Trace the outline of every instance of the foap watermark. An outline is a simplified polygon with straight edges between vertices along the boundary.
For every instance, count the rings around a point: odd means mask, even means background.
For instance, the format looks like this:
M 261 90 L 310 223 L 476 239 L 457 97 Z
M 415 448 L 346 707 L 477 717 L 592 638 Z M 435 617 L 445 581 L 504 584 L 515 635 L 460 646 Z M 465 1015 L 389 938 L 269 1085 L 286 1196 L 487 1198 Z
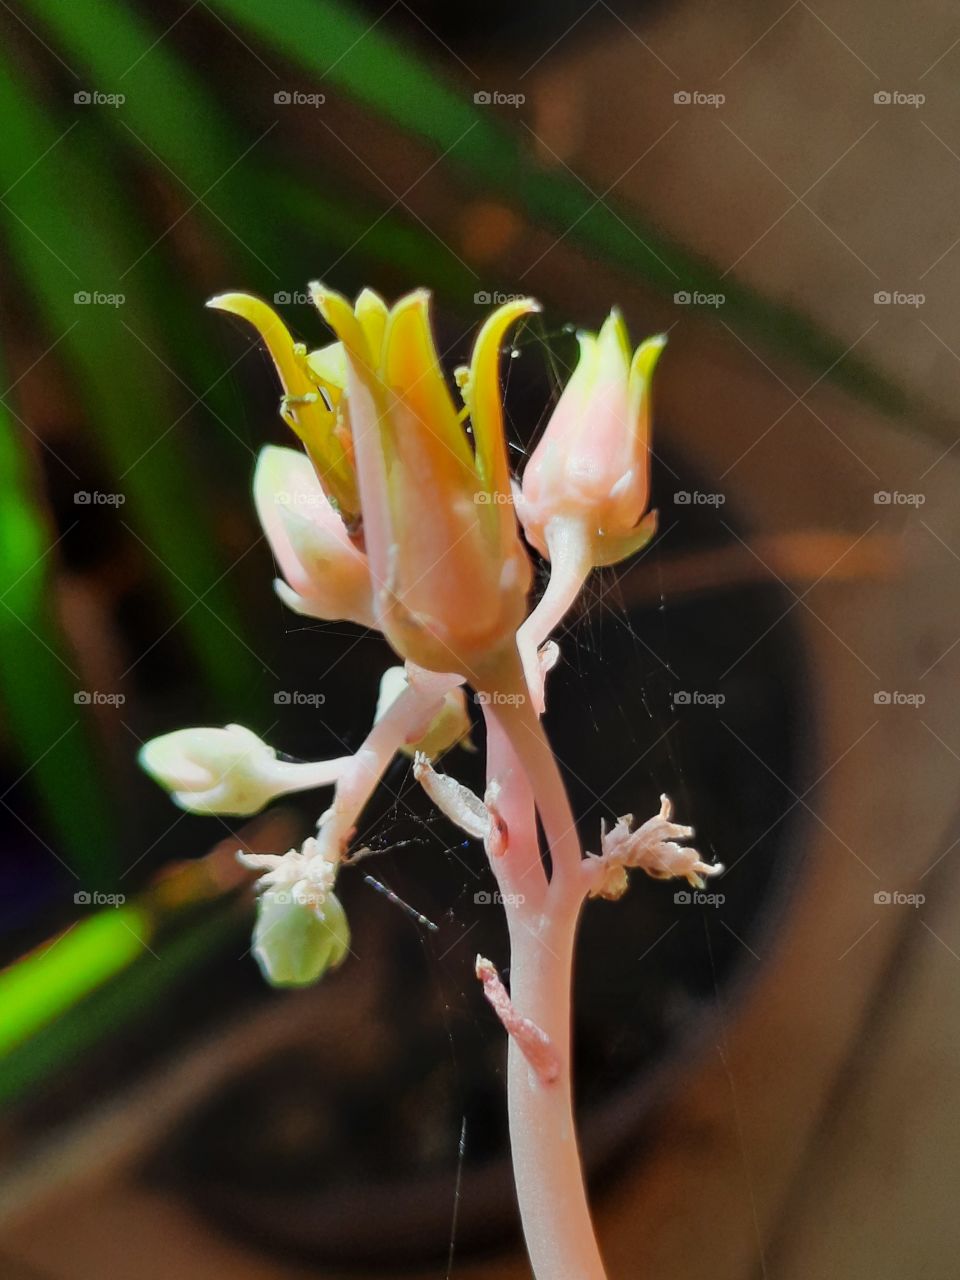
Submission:
M 874 692 L 873 699 L 875 705 L 908 706 L 918 708 L 924 705 L 926 701 L 926 694 L 915 692 L 889 691 L 882 690 Z
M 473 100 L 476 105 L 503 105 L 517 107 L 525 104 L 526 96 L 522 93 L 508 93 L 497 90 L 478 90 L 473 95 Z
M 921 493 L 895 491 L 876 491 L 873 497 L 874 505 L 905 506 L 921 507 L 926 503 L 926 495 Z
M 873 97 L 874 104 L 887 106 L 888 105 L 907 106 L 917 109 L 927 101 L 924 93 L 910 93 L 897 90 L 883 90 L 874 92 Z
M 720 893 L 708 892 L 696 889 L 679 890 L 674 893 L 673 898 L 674 903 L 678 905 L 689 905 L 719 907 L 723 905 L 726 900 L 725 894 Z
M 726 101 L 726 97 L 723 93 L 715 92 L 711 93 L 698 90 L 682 90 L 673 92 L 673 104 L 680 105 L 706 106 L 716 109 L 723 105 Z
M 324 93 L 306 92 L 294 89 L 295 90 L 278 90 L 273 95 L 273 101 L 275 105 L 309 106 L 315 108 L 325 104 L 326 98 Z
M 322 492 L 313 493 L 309 492 L 278 490 L 274 496 L 275 504 L 282 507 L 326 508 L 330 503 Z
M 721 293 L 707 293 L 700 291 L 681 290 L 674 293 L 673 300 L 675 305 L 696 306 L 718 308 L 724 305 L 727 297 Z
M 122 293 L 111 293 L 99 291 L 92 291 L 82 290 L 74 293 L 73 298 L 74 305 L 93 306 L 107 306 L 117 308 L 124 305 L 126 300 L 126 295 Z
M 726 503 L 726 495 L 719 492 L 687 491 L 676 491 L 673 496 L 674 505 L 711 506 L 719 507 Z
M 926 294 L 919 292 L 908 292 L 897 290 L 879 290 L 874 293 L 873 300 L 875 305 L 905 306 L 917 308 L 924 305 L 926 300 Z
M 479 691 L 474 696 L 475 703 L 480 706 L 489 705 L 517 706 L 526 702 L 526 695 L 519 693 L 506 693 L 498 691 L 487 692 Z
M 718 692 L 707 692 L 695 690 L 676 690 L 673 695 L 673 706 L 708 706 L 716 708 L 722 707 L 726 701 L 726 695 Z
M 905 905 L 917 908 L 925 903 L 926 899 L 925 895 L 921 893 L 904 893 L 900 891 L 876 891 L 873 896 L 873 900 L 876 905 Z
M 274 305 L 279 306 L 285 306 L 290 305 L 303 306 L 312 303 L 311 295 L 303 291 L 286 291 L 282 290 L 274 293 L 273 298 Z
M 119 893 L 107 893 L 100 891 L 79 890 L 73 894 L 74 904 L 80 906 L 109 907 L 121 907 L 126 901 L 126 895 Z
M 514 505 L 516 501 L 516 496 L 513 492 L 501 491 L 478 491 L 474 493 L 473 500 L 476 505 Z
M 126 95 L 122 93 L 108 93 L 97 90 L 77 90 L 73 96 L 73 104 L 80 105 L 108 106 L 117 109 L 126 102 Z
M 122 493 L 98 491 L 75 491 L 73 500 L 75 505 L 94 506 L 110 506 L 119 507 L 124 505 L 126 501 L 126 495 Z
M 485 891 L 481 890 L 474 893 L 474 902 L 478 905 L 499 905 L 507 907 L 522 906 L 525 901 L 525 895 L 512 893 L 504 894 L 499 891 Z
M 126 696 L 121 693 L 106 692 L 95 690 L 77 690 L 73 696 L 73 700 L 76 705 L 87 706 L 101 706 L 122 707 L 126 701 Z
M 522 300 L 527 296 L 520 293 L 508 293 L 497 290 L 478 290 L 473 297 L 474 304 L 486 306 L 492 305 L 499 306 Z
M 326 701 L 326 695 L 318 692 L 307 692 L 295 690 L 279 690 L 274 693 L 274 704 L 280 706 L 306 706 L 318 708 L 324 705 Z

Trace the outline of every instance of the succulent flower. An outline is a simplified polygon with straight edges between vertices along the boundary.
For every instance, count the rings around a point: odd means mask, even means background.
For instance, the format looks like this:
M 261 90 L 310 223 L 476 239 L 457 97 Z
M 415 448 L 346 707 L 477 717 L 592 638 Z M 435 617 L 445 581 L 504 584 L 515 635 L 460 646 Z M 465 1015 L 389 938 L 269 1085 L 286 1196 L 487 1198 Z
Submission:
M 611 565 L 638 550 L 655 533 L 655 512 L 644 517 L 649 496 L 650 385 L 653 371 L 667 340 L 663 334 L 647 339 L 632 353 L 623 316 L 614 308 L 598 334 L 579 333 L 580 359 L 524 471 L 518 512 L 528 537 L 541 553 L 553 559 L 550 534 L 557 521 L 575 520 L 584 527 L 593 565 Z
M 171 797 L 179 807 L 197 814 L 229 814 L 248 816 L 257 812 L 278 795 L 330 784 L 336 780 L 349 757 L 307 764 L 280 760 L 274 750 L 251 731 L 236 723 L 223 728 L 200 727 L 178 730 L 150 740 L 140 750 L 139 763 L 152 778 L 171 793 Z
M 632 353 L 621 314 L 613 310 L 598 334 L 580 334 L 580 360 L 515 491 L 510 484 L 499 373 L 500 349 L 508 328 L 538 305 L 522 298 L 496 309 L 481 327 L 469 367 L 454 372 L 465 405 L 456 407 L 437 358 L 425 291 L 412 292 L 391 308 L 368 289 L 354 303 L 316 284 L 312 297 L 338 340 L 308 353 L 266 303 L 244 294 L 221 294 L 208 305 L 243 317 L 263 336 L 284 386 L 280 412 L 307 452 L 266 447 L 258 460 L 253 493 L 261 522 L 283 574 L 277 593 L 297 613 L 376 626 L 406 664 L 384 672 L 373 726 L 351 756 L 312 764 L 288 761 L 243 726 L 186 729 L 154 739 L 141 749 L 141 764 L 185 810 L 250 815 L 280 793 L 337 784 L 312 838 L 282 854 L 237 854 L 241 863 L 260 874 L 252 952 L 270 984 L 308 986 L 343 960 L 350 947 L 350 930 L 335 888 L 339 870 L 370 850 L 350 856 L 366 806 L 398 751 L 414 755 L 413 775 L 442 814 L 483 845 L 510 925 L 510 991 L 492 962 L 478 955 L 475 969 L 485 996 L 511 1038 L 507 1072 L 518 1199 L 534 1275 L 603 1278 L 579 1167 L 571 1083 L 570 1002 L 575 933 L 585 897 L 619 898 L 634 867 L 656 878 L 680 877 L 697 886 L 723 868 L 703 861 L 664 795 L 659 813 L 635 829 L 630 815 L 601 831 L 600 854 L 584 854 L 564 780 L 543 728 L 530 709 L 543 710 L 543 681 L 560 654 L 550 637 L 594 567 L 620 561 L 653 537 L 657 514 L 646 512 L 649 496 L 650 379 L 665 339 L 651 338 Z M 463 683 L 473 685 L 486 723 L 486 784 L 482 797 L 430 763 L 470 733 Z M 526 618 L 531 569 L 513 504 L 531 544 L 550 560 L 550 580 L 534 611 Z M 422 925 L 436 929 L 428 918 L 368 877 Z
M 543 596 L 518 632 L 518 645 L 536 711 L 544 711 L 544 681 L 559 654 L 556 644 L 544 644 L 571 607 L 593 567 L 614 564 L 641 549 L 655 535 L 657 512 L 645 514 L 649 493 L 650 386 L 652 373 L 667 339 L 661 335 L 648 339 L 632 354 L 622 315 L 614 308 L 598 334 L 579 333 L 580 359 L 526 467 L 518 493 L 517 511 L 528 540 L 551 562 L 551 575 Z
M 374 624 L 370 575 L 365 555 L 351 541 L 342 520 L 322 488 L 310 459 L 298 450 L 268 445 L 259 454 L 254 480 L 254 499 L 259 519 L 284 576 L 273 584 L 280 598 L 296 613 L 327 620 L 349 620 L 371 628 Z
M 508 326 L 537 307 L 533 300 L 521 299 L 495 310 L 480 330 L 470 368 L 459 376 L 474 439 L 471 445 L 440 369 L 429 322 L 427 292 L 420 290 L 405 296 L 387 314 L 353 306 L 343 297 L 315 284 L 312 289 L 316 304 L 341 341 L 346 354 L 348 405 L 363 521 L 364 539 L 374 585 L 374 619 L 398 654 L 432 671 L 474 673 L 514 643 L 515 632 L 524 615 L 531 568 L 518 534 L 512 507 L 499 382 L 499 349 Z

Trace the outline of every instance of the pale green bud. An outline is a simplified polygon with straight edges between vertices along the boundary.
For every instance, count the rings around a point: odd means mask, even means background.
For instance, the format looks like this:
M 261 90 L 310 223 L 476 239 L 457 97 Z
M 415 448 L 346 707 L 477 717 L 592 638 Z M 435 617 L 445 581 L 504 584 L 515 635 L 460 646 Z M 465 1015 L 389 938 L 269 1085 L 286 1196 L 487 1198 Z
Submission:
M 299 987 L 313 984 L 343 961 L 349 949 L 350 931 L 344 911 L 337 897 L 330 891 L 320 904 L 311 904 L 289 890 L 269 890 L 260 895 L 253 937 L 253 953 L 266 980 L 275 987 Z

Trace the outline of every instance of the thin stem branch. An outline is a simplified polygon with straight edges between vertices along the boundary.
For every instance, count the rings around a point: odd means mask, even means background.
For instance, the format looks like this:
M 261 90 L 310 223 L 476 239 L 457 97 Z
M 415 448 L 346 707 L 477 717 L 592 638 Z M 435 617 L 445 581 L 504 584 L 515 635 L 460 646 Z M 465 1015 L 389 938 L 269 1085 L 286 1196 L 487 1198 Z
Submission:
M 446 692 L 460 683 L 460 677 L 452 675 L 444 679 L 431 676 L 428 681 L 410 683 L 399 695 L 383 716 L 375 724 L 358 750 L 340 773 L 331 806 L 319 819 L 317 839 L 320 851 L 329 856 L 342 857 L 362 811 L 397 751 L 405 744 L 416 741 L 440 709 Z
M 592 545 L 583 521 L 574 517 L 556 517 L 547 523 L 545 538 L 550 558 L 550 576 L 544 593 L 517 633 L 517 642 L 529 690 L 538 715 L 543 713 L 545 706 L 545 675 L 539 655 L 540 647 L 550 636 L 575 603 L 593 566 Z
M 502 656 L 495 670 L 489 673 L 488 688 L 484 693 L 491 711 L 508 740 L 528 779 L 551 852 L 552 864 L 551 890 L 575 879 L 579 882 L 582 853 L 575 821 L 556 760 L 539 719 L 532 708 L 528 689 L 517 654 L 513 652 Z

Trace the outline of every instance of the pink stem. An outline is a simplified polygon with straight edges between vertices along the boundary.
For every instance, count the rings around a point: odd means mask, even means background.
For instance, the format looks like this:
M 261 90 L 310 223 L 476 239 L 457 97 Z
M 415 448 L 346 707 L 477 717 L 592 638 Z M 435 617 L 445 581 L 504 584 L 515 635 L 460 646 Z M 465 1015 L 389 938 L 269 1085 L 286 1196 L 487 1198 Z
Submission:
M 544 687 L 545 680 L 538 651 L 573 606 L 593 566 L 591 543 L 584 523 L 575 517 L 555 517 L 546 525 L 545 538 L 550 559 L 550 576 L 544 593 L 517 633 L 517 641 L 525 674 L 536 712 L 542 714 L 545 706 Z
M 546 895 L 536 902 L 514 897 L 505 903 L 510 936 L 510 1003 L 517 1019 L 540 1030 L 555 1055 L 556 1072 L 538 1072 L 526 1056 L 524 1045 L 511 1034 L 508 1053 L 508 1109 L 515 1180 L 525 1239 L 536 1280 L 604 1280 L 605 1274 L 589 1213 L 573 1116 L 571 1066 L 571 1002 L 572 968 L 577 924 L 585 890 L 580 842 L 560 772 L 539 720 L 530 706 L 519 661 L 511 654 L 491 678 L 484 711 L 495 728 L 491 746 L 506 757 L 505 740 L 522 769 L 513 768 L 500 777 L 502 806 L 526 804 L 531 789 L 551 850 L 553 873 Z M 519 796 L 512 801 L 507 793 L 516 787 Z
M 547 884 L 540 853 L 533 793 L 526 774 L 495 710 L 489 703 L 483 703 L 483 710 L 487 732 L 486 759 L 487 784 L 498 783 L 500 791 L 496 809 L 507 830 L 507 849 L 503 856 L 490 858 L 491 865 L 502 893 L 506 895 L 520 895 L 532 907 L 542 903 Z
M 556 760 L 539 719 L 532 707 L 528 687 L 517 656 L 514 652 L 505 656 L 487 682 L 486 706 L 510 744 L 532 790 L 550 849 L 552 861 L 551 893 L 556 893 L 569 882 L 582 884 L 580 868 L 582 852 L 574 818 Z
M 557 1077 L 548 1084 L 527 1060 L 520 1045 L 511 1037 L 508 1052 L 508 1107 L 513 1165 L 522 1223 L 530 1261 L 536 1280 L 606 1280 L 593 1227 L 584 1185 L 573 1114 L 571 1071 L 571 991 L 573 952 L 579 908 L 570 899 L 561 911 L 553 910 L 536 924 L 524 918 L 523 909 L 507 909 L 511 943 L 511 1001 L 520 1014 L 538 1026 L 555 1048 Z
M 361 812 L 396 753 L 402 746 L 416 740 L 425 730 L 433 717 L 440 709 L 446 692 L 461 682 L 459 677 L 452 675 L 445 678 L 431 676 L 425 687 L 412 683 L 405 688 L 369 733 L 361 746 L 340 773 L 331 807 L 320 819 L 317 838 L 321 851 L 329 855 L 343 856 Z

